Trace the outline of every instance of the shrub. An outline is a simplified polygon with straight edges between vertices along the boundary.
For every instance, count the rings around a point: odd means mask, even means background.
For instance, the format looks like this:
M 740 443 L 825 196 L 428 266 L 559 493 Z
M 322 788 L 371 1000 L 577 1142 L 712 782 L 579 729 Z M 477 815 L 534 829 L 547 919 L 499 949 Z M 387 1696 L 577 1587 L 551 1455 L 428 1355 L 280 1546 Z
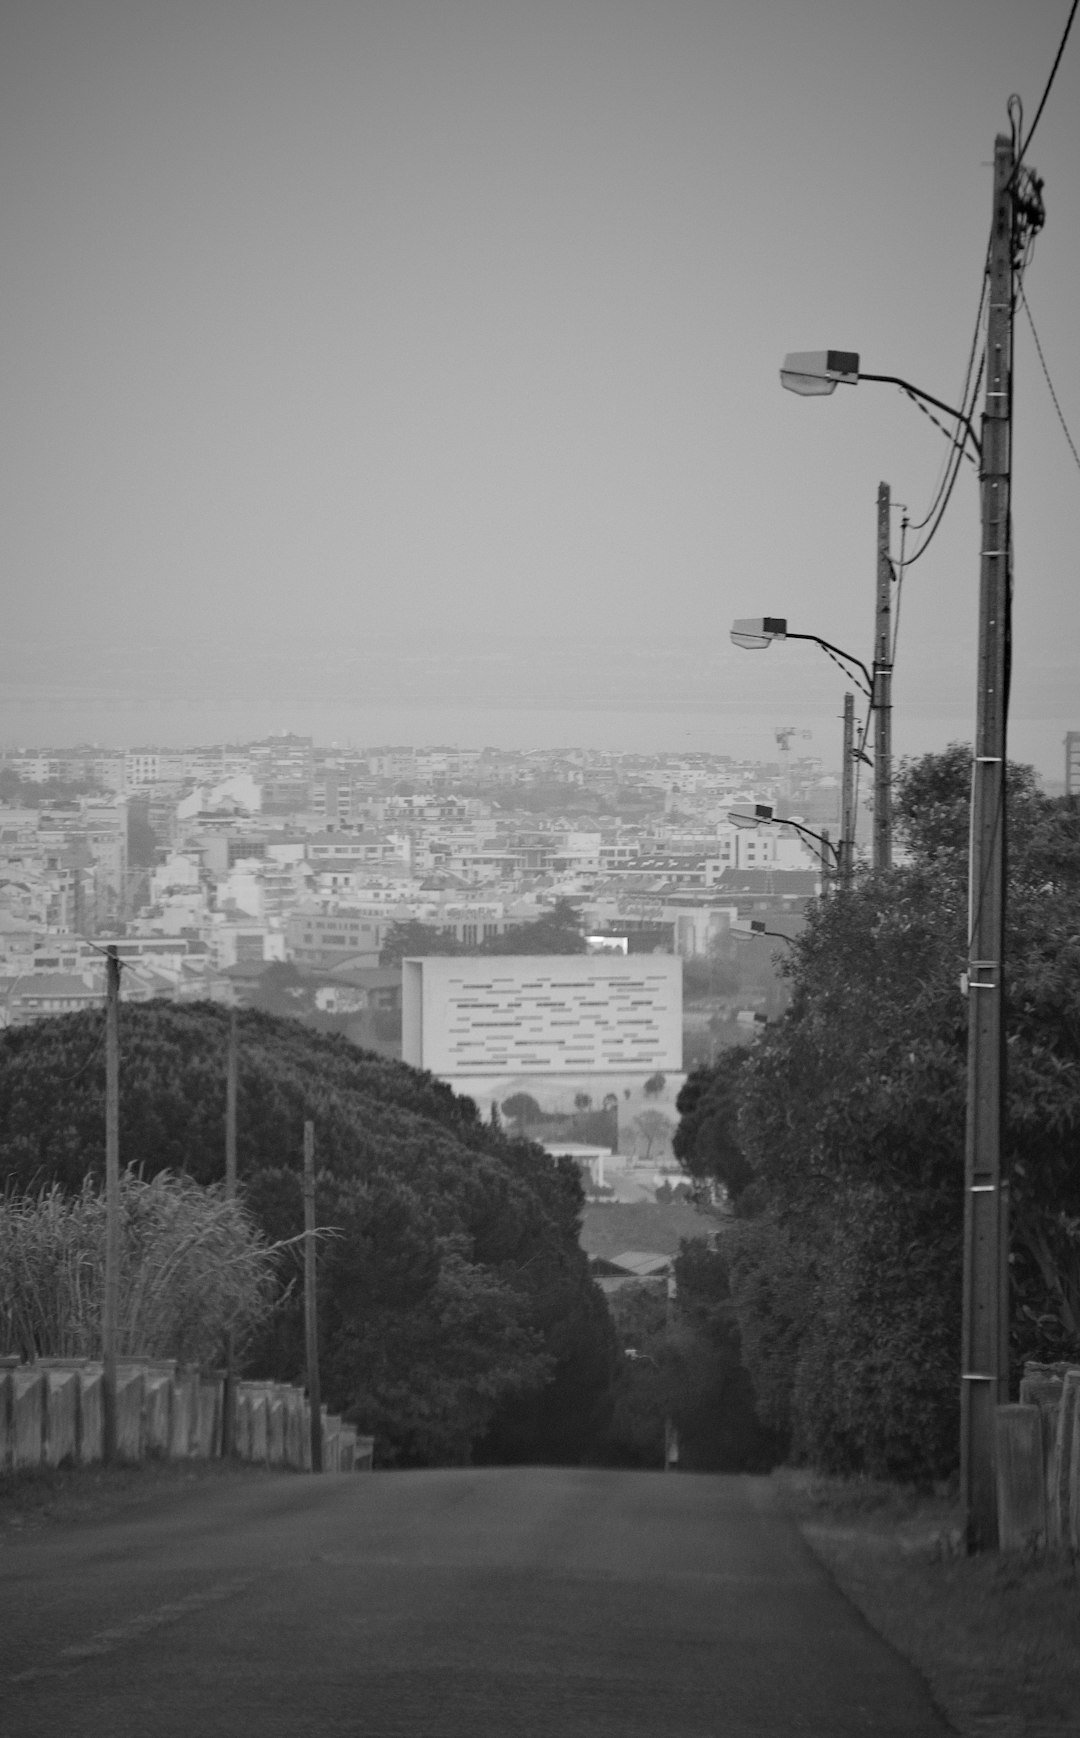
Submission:
M 241 1203 L 226 1201 L 221 1187 L 202 1187 L 185 1177 L 162 1172 L 147 1182 L 127 1170 L 120 1179 L 120 1272 L 117 1353 L 198 1363 L 217 1362 L 229 1326 L 241 1343 L 269 1312 L 275 1254 L 255 1228 Z M 78 1193 L 66 1196 L 56 1183 L 33 1195 L 8 1193 L 0 1202 L 0 1344 L 26 1358 L 100 1356 L 106 1232 L 105 1193 L 89 1178 Z

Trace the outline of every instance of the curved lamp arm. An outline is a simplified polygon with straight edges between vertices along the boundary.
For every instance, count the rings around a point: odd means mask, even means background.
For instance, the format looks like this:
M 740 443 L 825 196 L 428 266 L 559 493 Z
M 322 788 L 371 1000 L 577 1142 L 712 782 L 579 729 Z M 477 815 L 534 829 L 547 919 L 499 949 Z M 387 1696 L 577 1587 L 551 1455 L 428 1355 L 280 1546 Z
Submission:
M 814 642 L 834 657 L 845 660 L 849 665 L 860 671 L 864 679 L 864 684 L 859 684 L 868 699 L 873 699 L 873 678 L 863 662 L 853 655 L 849 654 L 817 635 L 788 631 L 784 637 Z
M 981 464 L 982 452 L 981 443 L 972 423 L 966 414 L 947 404 L 922 389 L 915 386 L 900 377 L 859 372 L 858 381 L 867 381 L 891 384 L 895 384 L 915 399 L 927 402 L 962 424 L 974 448 L 975 453 Z
M 866 381 L 897 385 L 912 397 L 934 406 L 963 426 L 980 462 L 982 456 L 981 443 L 967 415 L 901 377 L 860 372 L 858 353 L 833 350 L 817 352 L 788 353 L 780 372 L 781 382 L 785 389 L 802 396 L 823 396 L 831 394 L 839 384 L 855 384 Z

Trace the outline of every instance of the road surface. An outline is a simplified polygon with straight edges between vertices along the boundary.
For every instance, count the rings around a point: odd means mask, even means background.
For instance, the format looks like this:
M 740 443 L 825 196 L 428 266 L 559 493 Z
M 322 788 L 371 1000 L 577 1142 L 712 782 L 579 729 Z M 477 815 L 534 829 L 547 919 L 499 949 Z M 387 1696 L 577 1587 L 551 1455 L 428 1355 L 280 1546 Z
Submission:
M 948 1732 L 917 1675 L 854 1613 L 782 1514 L 769 1480 L 564 1469 L 482 1469 L 310 1477 L 274 1475 L 199 1483 L 124 1518 L 56 1527 L 0 1545 L 0 1730 L 5 1738 L 564 1738 L 910 1738 Z

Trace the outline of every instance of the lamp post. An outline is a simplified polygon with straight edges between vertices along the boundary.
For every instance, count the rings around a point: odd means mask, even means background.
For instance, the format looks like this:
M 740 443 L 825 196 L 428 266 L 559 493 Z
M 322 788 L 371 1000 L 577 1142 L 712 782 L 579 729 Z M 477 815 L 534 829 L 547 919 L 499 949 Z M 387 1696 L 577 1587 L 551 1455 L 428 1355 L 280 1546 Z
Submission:
M 825 876 L 842 874 L 844 859 L 843 841 L 839 848 L 833 844 L 828 834 L 815 832 L 796 821 L 777 817 L 772 804 L 755 804 L 752 814 L 736 810 L 728 810 L 728 820 L 737 827 L 756 829 L 763 825 L 774 824 L 787 826 L 800 835 L 820 847 L 817 854 Z
M 782 385 L 804 395 L 822 395 L 866 379 L 893 384 L 953 417 L 979 462 L 981 519 L 976 735 L 973 763 L 970 836 L 967 993 L 969 1006 L 965 1160 L 964 1256 L 961 1389 L 961 1485 L 969 1549 L 995 1545 L 997 1537 L 995 1449 L 996 1406 L 1008 1398 L 1008 1210 L 1001 1169 L 1005 1092 L 1004 977 L 1005 969 L 1006 769 L 1011 570 L 1011 462 L 1012 346 L 1016 263 L 1044 220 L 1040 181 L 1030 170 L 1020 176 L 1011 135 L 998 134 L 995 142 L 992 220 L 987 266 L 989 285 L 986 343 L 986 390 L 979 437 L 968 416 L 897 376 L 862 374 L 856 353 L 829 351 L 788 355 L 781 370 Z
M 731 641 L 744 649 L 765 649 L 776 639 L 803 639 L 818 644 L 837 661 L 843 660 L 849 676 L 861 673 L 860 687 L 869 700 L 875 723 L 873 854 L 873 864 L 876 869 L 891 868 L 891 699 L 892 653 L 891 599 L 892 567 L 889 552 L 890 489 L 886 483 L 879 484 L 877 502 L 877 547 L 874 651 L 872 672 L 857 658 L 816 635 L 790 632 L 785 618 L 767 617 L 736 620 L 731 631 Z M 854 835 L 847 832 L 845 823 L 845 837 L 852 848 Z M 826 390 L 834 390 L 836 380 L 826 382 Z M 848 753 L 845 747 L 844 771 L 848 771 Z M 824 352 L 825 357 L 840 353 Z
M 739 936 L 755 936 L 759 935 L 780 940 L 792 946 L 794 945 L 794 938 L 782 932 L 773 931 L 767 928 L 763 922 L 753 919 L 742 920 L 736 919 L 730 923 L 731 932 Z
M 887 716 L 891 717 L 890 687 L 881 677 L 876 659 L 874 674 L 857 658 L 816 635 L 788 631 L 786 618 L 762 617 L 736 619 L 730 632 L 732 642 L 744 649 L 767 649 L 775 639 L 802 639 L 818 644 L 837 661 L 844 660 L 849 678 L 854 679 L 873 707 L 875 693 L 881 697 Z M 854 699 L 850 693 L 844 695 L 841 791 L 841 832 L 838 867 L 840 885 L 850 886 L 854 866 L 855 828 L 853 763 L 856 752 L 854 738 Z M 882 811 L 889 817 L 891 809 L 891 734 L 886 726 L 884 755 L 879 742 L 875 763 L 875 781 L 880 767 L 881 792 L 875 789 L 874 867 L 889 867 L 891 862 L 891 823 L 879 830 L 875 817 Z M 887 641 L 889 632 L 887 620 L 884 634 Z

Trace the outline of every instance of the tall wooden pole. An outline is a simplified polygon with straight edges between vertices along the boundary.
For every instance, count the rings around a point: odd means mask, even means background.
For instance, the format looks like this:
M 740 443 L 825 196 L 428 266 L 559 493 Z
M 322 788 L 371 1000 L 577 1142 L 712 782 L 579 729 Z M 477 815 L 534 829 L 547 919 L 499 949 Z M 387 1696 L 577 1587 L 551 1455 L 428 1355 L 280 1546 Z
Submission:
M 995 1408 L 1008 1397 L 1007 1276 L 1007 1217 L 1002 1191 L 1001 1161 L 1005 1063 L 1003 1006 L 1006 843 L 1006 765 L 1013 290 L 1013 148 L 1011 138 L 1000 134 L 995 142 L 993 214 L 990 244 L 985 406 L 982 418 L 980 591 L 976 738 L 972 782 L 969 882 L 968 1039 L 961 1400 L 961 1489 L 969 1548 L 993 1548 L 997 1541 L 995 1453 Z
M 303 1189 L 305 1228 L 305 1322 L 307 1381 L 310 1409 L 310 1436 L 312 1472 L 322 1472 L 322 1432 L 317 1327 L 315 1198 L 314 1123 L 305 1120 L 303 1149 L 304 1163 Z
M 854 696 L 849 692 L 844 695 L 843 708 L 843 747 L 841 797 L 840 886 L 847 889 L 852 879 L 855 837 L 854 772 Z
M 891 724 L 892 634 L 890 534 L 890 486 L 882 481 L 879 485 L 877 500 L 877 548 L 875 628 L 873 670 L 873 701 L 875 726 L 873 840 L 873 865 L 875 869 L 890 869 L 892 856 L 891 794 L 892 736 Z
M 230 1012 L 226 1070 L 225 1153 L 225 1194 L 227 1203 L 235 1202 L 237 1185 L 237 1090 L 238 1056 L 237 1013 L 234 1007 Z M 221 1444 L 223 1457 L 231 1456 L 235 1450 L 235 1345 L 233 1328 L 230 1322 L 226 1335 L 222 1430 Z
M 120 967 L 116 946 L 106 948 L 106 1084 L 105 1127 L 106 1235 L 102 1325 L 104 1458 L 106 1463 L 115 1463 L 118 1454 L 117 1407 L 117 1349 L 120 1261 L 119 1112 L 119 1001 Z

